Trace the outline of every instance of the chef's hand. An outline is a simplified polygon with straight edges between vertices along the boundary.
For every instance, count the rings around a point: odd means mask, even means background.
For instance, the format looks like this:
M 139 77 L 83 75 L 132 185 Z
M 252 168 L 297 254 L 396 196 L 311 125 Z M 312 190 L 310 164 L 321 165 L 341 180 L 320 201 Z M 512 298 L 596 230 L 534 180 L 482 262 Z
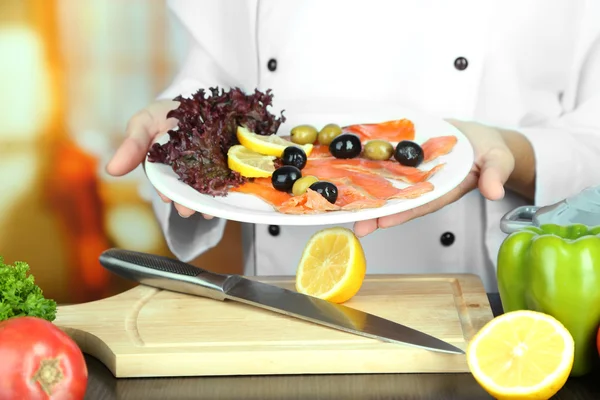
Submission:
M 111 176 L 122 176 L 134 170 L 139 164 L 143 162 L 149 149 L 157 137 L 161 134 L 177 126 L 177 120 L 174 118 L 167 118 L 167 113 L 178 106 L 179 102 L 168 100 L 162 100 L 153 103 L 141 110 L 131 117 L 127 124 L 125 138 L 107 165 L 106 170 Z M 174 205 L 180 216 L 186 218 L 194 214 L 195 211 L 176 203 Z M 161 199 L 169 204 L 172 200 L 168 198 L 161 193 L 157 191 Z M 211 220 L 212 216 L 204 215 L 205 219 L 206 218 Z
M 425 205 L 400 213 L 376 219 L 356 222 L 353 229 L 358 236 L 365 236 L 375 231 L 379 228 L 389 228 L 436 211 L 447 205 L 456 201 L 469 192 L 478 188 L 483 196 L 490 200 L 501 200 L 505 194 L 504 187 L 515 167 L 515 158 L 499 130 L 479 123 L 454 120 L 447 121 L 459 129 L 469 140 L 474 148 L 475 160 L 471 170 L 467 177 L 455 188 L 443 196 Z

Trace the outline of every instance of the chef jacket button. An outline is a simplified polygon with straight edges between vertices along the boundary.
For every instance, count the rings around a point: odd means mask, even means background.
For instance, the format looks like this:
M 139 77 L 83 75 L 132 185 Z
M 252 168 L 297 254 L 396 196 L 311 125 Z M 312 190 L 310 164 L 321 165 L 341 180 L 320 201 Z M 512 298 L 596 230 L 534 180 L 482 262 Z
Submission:
M 453 233 L 449 232 L 446 232 L 441 235 L 440 240 L 442 245 L 447 247 L 453 244 L 455 240 L 455 237 Z
M 280 233 L 280 227 L 277 225 L 269 225 L 268 230 L 269 234 L 272 236 L 278 236 Z
M 270 59 L 268 62 L 267 66 L 269 70 L 269 71 L 274 72 L 276 70 L 277 66 L 277 61 L 274 59 Z
M 462 57 L 459 57 L 455 59 L 454 64 L 455 68 L 458 70 L 462 71 L 468 68 L 468 62 L 466 58 Z

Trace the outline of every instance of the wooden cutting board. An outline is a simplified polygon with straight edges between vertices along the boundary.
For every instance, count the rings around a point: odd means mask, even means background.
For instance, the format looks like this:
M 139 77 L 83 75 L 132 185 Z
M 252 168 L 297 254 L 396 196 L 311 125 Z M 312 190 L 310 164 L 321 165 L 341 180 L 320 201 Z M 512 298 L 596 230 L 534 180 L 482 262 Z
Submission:
M 82 351 L 99 359 L 117 377 L 294 374 L 468 372 L 465 356 L 436 352 L 365 338 L 232 301 L 225 302 L 162 290 L 140 285 L 119 295 L 93 302 L 59 307 L 55 324 L 67 332 L 78 344 Z M 494 316 L 480 278 L 474 275 L 375 275 L 367 277 L 359 293 L 345 305 L 404 324 L 432 335 L 463 349 L 474 334 Z M 293 278 L 261 277 L 256 279 L 293 290 Z

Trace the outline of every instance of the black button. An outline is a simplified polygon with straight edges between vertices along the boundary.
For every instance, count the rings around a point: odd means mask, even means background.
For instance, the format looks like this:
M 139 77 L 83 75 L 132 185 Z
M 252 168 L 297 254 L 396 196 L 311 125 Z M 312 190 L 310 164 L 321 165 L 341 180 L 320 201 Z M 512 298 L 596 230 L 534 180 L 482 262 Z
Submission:
M 277 66 L 277 61 L 274 59 L 270 59 L 268 62 L 267 66 L 269 70 L 269 71 L 274 72 L 276 70 Z
M 462 71 L 468 68 L 468 62 L 466 58 L 462 57 L 459 57 L 455 59 L 454 64 L 455 68 L 458 70 Z
M 453 233 L 449 232 L 446 232 L 441 235 L 440 240 L 442 245 L 447 247 L 453 244 L 455 240 L 455 237 Z
M 269 225 L 268 230 L 269 234 L 272 236 L 278 236 L 280 233 L 280 227 L 277 225 Z

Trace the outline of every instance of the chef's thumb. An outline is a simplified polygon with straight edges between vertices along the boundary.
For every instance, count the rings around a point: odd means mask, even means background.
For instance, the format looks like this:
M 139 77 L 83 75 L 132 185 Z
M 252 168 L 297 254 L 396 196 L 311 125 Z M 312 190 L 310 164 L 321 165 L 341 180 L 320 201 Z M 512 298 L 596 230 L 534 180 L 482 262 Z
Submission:
M 140 112 L 130 119 L 127 126 L 126 137 L 118 148 L 106 167 L 106 171 L 111 175 L 116 176 L 122 176 L 134 170 L 144 159 L 152 142 L 153 135 L 151 129 L 153 119 L 149 113 Z
M 515 162 L 510 150 L 502 148 L 491 149 L 483 158 L 480 167 L 480 176 L 478 185 L 480 193 L 489 200 L 499 200 L 503 198 L 505 194 L 504 185 L 506 183 L 513 171 Z

